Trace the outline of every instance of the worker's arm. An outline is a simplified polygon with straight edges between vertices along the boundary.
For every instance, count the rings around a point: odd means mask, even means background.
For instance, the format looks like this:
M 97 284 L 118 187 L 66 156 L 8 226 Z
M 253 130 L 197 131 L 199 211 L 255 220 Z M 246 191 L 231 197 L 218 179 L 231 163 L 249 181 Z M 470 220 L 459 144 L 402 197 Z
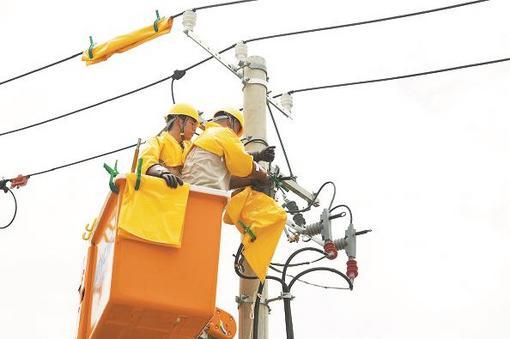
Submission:
M 141 171 L 143 174 L 147 174 L 149 168 L 159 163 L 160 156 L 161 150 L 161 144 L 156 136 L 148 139 L 145 146 L 140 153 L 140 157 L 142 160 L 142 167 Z
M 254 175 L 258 178 L 262 175 L 257 173 L 261 171 L 257 169 L 257 165 L 253 160 L 253 156 L 246 152 L 243 144 L 235 134 L 234 132 L 229 129 L 225 129 L 219 140 L 222 148 L 226 166 L 229 172 L 233 176 L 242 177 L 246 177 Z
M 242 187 L 250 186 L 255 185 L 264 185 L 269 182 L 269 178 L 264 168 L 254 162 L 252 172 L 249 176 L 245 177 L 232 176 L 230 180 L 230 189 L 234 189 Z

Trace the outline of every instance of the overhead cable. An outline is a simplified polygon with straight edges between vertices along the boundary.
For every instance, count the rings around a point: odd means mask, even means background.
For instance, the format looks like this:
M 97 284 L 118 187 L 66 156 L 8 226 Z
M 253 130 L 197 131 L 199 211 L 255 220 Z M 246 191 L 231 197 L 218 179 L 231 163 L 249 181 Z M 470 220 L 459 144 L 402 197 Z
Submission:
M 0 136 L 2 136 L 17 132 L 38 126 L 57 120 L 76 114 L 89 109 L 118 99 L 135 93 L 140 91 L 151 87 L 168 80 L 173 78 L 169 76 L 153 82 L 149 84 L 143 86 L 116 96 L 109 98 L 93 104 L 83 107 L 61 115 L 55 116 L 51 118 L 35 123 L 18 128 L 4 132 L 0 133 Z
M 18 79 L 29 75 L 43 70 L 59 64 L 65 62 L 81 55 L 82 51 L 79 52 L 72 55 L 62 59 L 46 65 L 36 69 L 27 72 L 13 77 L 9 79 L 0 82 L 0 86 L 2 85 Z
M 450 6 L 444 7 L 418 12 L 371 20 L 339 25 L 293 32 L 279 34 L 268 36 L 264 36 L 245 40 L 245 42 L 250 42 L 282 37 L 292 35 L 323 31 L 329 29 L 336 29 L 349 27 L 391 20 L 435 12 L 488 1 L 491 0 L 480 0 L 470 2 L 462 3 Z M 90 105 L 86 107 L 43 121 L 6 132 L 0 133 L 1 136 L 20 131 L 34 127 L 57 120 L 64 117 L 95 107 L 107 102 L 115 100 L 134 93 L 142 89 L 145 89 L 167 80 L 171 78 L 177 80 L 183 77 L 186 72 L 214 58 L 210 56 L 200 61 L 195 63 L 188 67 L 182 70 L 176 70 L 173 75 L 165 77 L 159 80 L 144 86 L 138 89 L 130 91 L 95 104 Z M 220 54 L 234 48 L 236 44 L 232 44 L 219 52 Z M 180 72 L 178 77 L 176 77 L 176 72 Z M 284 111 L 283 115 L 287 115 Z M 181 13 L 176 16 L 182 15 Z
M 15 76 L 11 78 L 0 82 L 0 86 L 2 85 L 29 75 L 43 70 L 59 64 L 67 61 L 82 55 L 82 51 L 79 52 L 72 55 L 44 66 L 38 68 L 19 75 Z M 224 3 L 220 3 L 203 6 L 197 7 L 192 9 L 192 11 L 196 11 L 200 10 L 213 8 L 225 6 L 257 1 L 259 0 L 243 0 L 241 1 L 236 1 Z M 183 11 L 170 17 L 175 18 L 180 16 L 183 15 L 184 11 Z
M 332 88 L 345 87 L 372 83 L 389 81 L 422 76 L 452 71 L 469 68 L 488 65 L 510 61 L 510 58 L 503 58 L 499 59 L 475 63 L 451 67 L 416 73 L 394 76 L 390 77 L 367 80 L 335 84 L 312 87 L 305 88 L 293 90 L 285 92 L 291 94 L 302 92 L 320 90 Z M 277 98 L 283 95 L 283 93 L 273 96 L 273 98 Z
M 345 24 L 324 27 L 304 30 L 285 33 L 274 34 L 250 39 L 243 41 L 247 43 L 250 42 L 283 37 L 294 35 L 310 33 L 329 30 L 343 28 L 351 27 L 393 20 L 416 16 L 442 11 L 448 10 L 470 5 L 486 2 L 491 0 L 476 0 L 478 1 L 473 1 L 461 3 L 444 7 L 426 10 L 404 14 L 381 18 Z
M 57 170 L 68 167 L 83 163 L 92 160 L 108 155 L 115 153 L 132 148 L 137 146 L 137 143 L 130 145 L 110 151 L 83 159 L 62 165 L 49 169 L 37 172 L 32 173 L 25 176 L 27 178 L 29 178 L 35 176 L 40 175 Z M 5 179 L 6 182 L 11 181 L 15 178 L 10 178 L 12 179 Z
M 267 103 L 267 106 L 276 132 L 286 161 L 288 167 L 289 173 L 289 174 L 292 178 L 294 175 L 292 171 L 291 167 L 285 148 L 284 144 L 282 139 L 277 125 L 269 103 Z
M 4 226 L 0 226 L 0 229 L 5 229 L 9 227 L 14 221 L 16 217 L 17 213 L 17 201 L 15 196 L 11 189 L 10 189 L 7 187 L 6 186 L 7 180 L 1 180 L 1 181 L 0 185 L 4 187 L 0 187 L 1 190 L 4 190 L 5 193 L 9 192 L 12 196 L 14 203 L 14 210 L 13 215 L 10 221 L 5 225 Z

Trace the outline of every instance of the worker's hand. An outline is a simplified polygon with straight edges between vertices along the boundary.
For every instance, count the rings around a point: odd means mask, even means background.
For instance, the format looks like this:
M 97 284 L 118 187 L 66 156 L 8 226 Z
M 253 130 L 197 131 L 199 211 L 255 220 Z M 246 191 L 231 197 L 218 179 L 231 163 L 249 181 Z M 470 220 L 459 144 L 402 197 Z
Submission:
M 163 178 L 168 186 L 172 188 L 177 188 L 177 186 L 181 186 L 184 184 L 183 183 L 182 179 L 175 175 L 168 172 L 161 174 L 161 178 Z
M 271 185 L 270 181 L 268 180 L 269 181 L 252 180 L 251 185 L 252 188 L 256 191 L 265 193 L 269 193 Z
M 265 184 L 269 182 L 270 178 L 266 170 L 261 166 L 255 162 L 254 163 L 254 168 L 253 177 L 252 175 L 253 180 L 257 181 L 263 184 Z
M 275 146 L 269 146 L 258 152 L 253 155 L 254 159 L 254 161 L 262 161 L 271 162 L 274 160 L 275 156 Z

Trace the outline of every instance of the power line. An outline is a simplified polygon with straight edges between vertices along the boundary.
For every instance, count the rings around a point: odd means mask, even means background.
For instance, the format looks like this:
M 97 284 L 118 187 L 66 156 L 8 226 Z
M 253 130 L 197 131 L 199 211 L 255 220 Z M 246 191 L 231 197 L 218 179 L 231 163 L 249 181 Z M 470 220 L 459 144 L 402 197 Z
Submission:
M 303 30 L 257 37 L 245 40 L 242 41 L 246 43 L 271 39 L 284 37 L 294 35 L 304 34 L 329 30 L 345 28 L 393 20 L 422 15 L 458 8 L 466 6 L 491 1 L 489 0 L 476 0 L 478 1 L 473 1 L 456 4 L 448 6 L 415 12 L 375 19 L 350 23 Z M 210 56 L 194 64 L 185 70 L 189 70 L 198 66 L 214 58 Z M 236 44 L 233 44 L 218 52 L 221 54 L 234 48 Z
M 130 145 L 110 151 L 83 159 L 62 165 L 49 169 L 37 172 L 32 173 L 25 176 L 25 177 L 29 178 L 35 176 L 45 174 L 53 171 L 72 166 L 86 162 L 92 160 L 108 155 L 132 148 L 137 146 L 136 142 L 135 144 Z M 12 179 L 7 179 L 5 180 L 6 182 L 11 181 L 15 178 L 10 178 Z M 142 144 L 145 143 L 144 141 Z
M 344 28 L 369 24 L 387 21 L 422 15 L 442 11 L 448 10 L 470 5 L 486 2 L 491 0 L 479 0 L 477 1 L 473 1 L 432 9 L 415 12 L 393 16 L 382 18 L 363 21 L 345 24 L 305 30 L 277 34 L 264 36 L 245 40 L 245 42 L 251 42 L 282 37 L 301 34 L 330 30 L 335 29 Z
M 81 51 L 72 55 L 62 59 L 46 65 L 36 69 L 27 72 L 13 77 L 4 81 L 0 82 L 0 86 L 10 82 L 21 78 L 29 75 L 43 70 L 59 64 L 65 62 L 81 55 L 82 53 Z
M 37 172 L 27 175 L 27 177 L 31 177 L 44 174 L 49 172 L 68 167 L 83 163 L 92 160 L 108 155 L 132 148 L 137 146 L 137 143 L 127 146 L 114 150 L 104 153 L 87 158 L 70 163 L 65 164 L 57 167 Z
M 169 76 L 146 85 L 124 93 L 101 101 L 78 109 L 72 111 L 64 114 L 60 115 L 35 123 L 18 128 L 4 132 L 0 133 L 0 136 L 2 136 L 17 132 L 38 126 L 57 120 L 76 114 L 89 109 L 118 99 L 135 93 L 140 91 L 151 87 L 168 80 L 174 76 Z
M 297 279 L 297 281 L 308 285 L 325 289 L 331 289 L 344 290 L 348 290 L 351 288 L 347 287 L 343 287 L 331 286 L 323 285 L 312 283 L 308 281 L 301 279 Z M 269 265 L 269 268 L 277 272 L 282 273 L 283 273 L 283 271 L 276 268 L 272 265 Z M 285 273 L 285 275 L 286 277 L 295 278 L 295 276 L 287 273 Z
M 43 70 L 54 66 L 72 59 L 82 55 L 82 51 L 79 52 L 67 57 L 38 68 L 16 76 L 0 82 L 0 86 L 10 82 L 24 77 L 29 75 Z M 244 0 L 240 1 L 236 1 L 224 3 L 220 3 L 214 4 L 198 7 L 191 9 L 194 11 L 219 7 L 238 4 L 256 1 L 259 0 Z M 185 11 L 181 12 L 171 16 L 172 19 L 183 15 Z
M 279 132 L 278 126 L 277 125 L 273 114 L 270 106 L 268 101 L 267 105 L 272 121 L 274 126 L 281 146 L 289 171 L 289 175 L 292 177 L 294 176 L 292 171 L 291 167 L 285 148 L 283 141 Z
M 210 56 L 182 70 L 176 70 L 172 76 L 168 76 L 149 84 L 128 92 L 119 95 L 85 107 L 36 123 L 8 131 L 0 133 L 1 136 L 17 132 L 48 123 L 86 110 L 103 104 L 126 96 L 168 80 L 171 78 L 177 80 L 183 77 L 186 72 L 214 58 Z M 385 21 L 419 15 L 456 8 L 488 1 L 491 0 L 480 0 L 470 2 L 462 3 L 450 6 L 444 7 L 418 12 L 399 15 L 390 17 L 340 25 L 293 32 L 260 37 L 247 40 L 245 42 L 250 42 L 282 37 L 284 36 L 308 33 L 326 30 L 329 29 L 335 29 Z M 235 47 L 235 43 L 218 52 L 221 54 Z M 242 3 L 237 1 L 230 3 L 219 4 L 215 7 L 231 4 Z M 245 0 L 248 1 L 257 1 L 255 0 Z M 183 12 L 177 15 L 177 16 L 181 15 Z M 281 112 L 285 115 L 285 112 Z M 199 7 L 198 9 L 203 9 Z
M 290 94 L 303 92 L 310 91 L 320 90 L 332 88 L 345 87 L 372 83 L 389 81 L 422 76 L 452 71 L 469 68 L 488 65 L 510 61 L 510 58 L 503 58 L 499 59 L 475 63 L 445 68 L 416 73 L 394 76 L 390 77 L 367 80 L 335 84 L 312 87 L 305 88 L 293 90 L 286 92 Z M 273 96 L 273 98 L 277 98 L 283 95 L 283 93 Z

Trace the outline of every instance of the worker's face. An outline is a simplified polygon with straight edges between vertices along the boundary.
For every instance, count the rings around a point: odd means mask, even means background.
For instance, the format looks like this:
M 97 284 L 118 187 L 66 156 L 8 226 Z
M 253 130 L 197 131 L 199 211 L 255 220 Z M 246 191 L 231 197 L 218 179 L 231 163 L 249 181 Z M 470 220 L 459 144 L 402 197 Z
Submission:
M 198 126 L 198 122 L 191 118 L 187 118 L 184 124 L 184 140 L 190 140 L 193 136 L 195 133 L 196 129 Z

